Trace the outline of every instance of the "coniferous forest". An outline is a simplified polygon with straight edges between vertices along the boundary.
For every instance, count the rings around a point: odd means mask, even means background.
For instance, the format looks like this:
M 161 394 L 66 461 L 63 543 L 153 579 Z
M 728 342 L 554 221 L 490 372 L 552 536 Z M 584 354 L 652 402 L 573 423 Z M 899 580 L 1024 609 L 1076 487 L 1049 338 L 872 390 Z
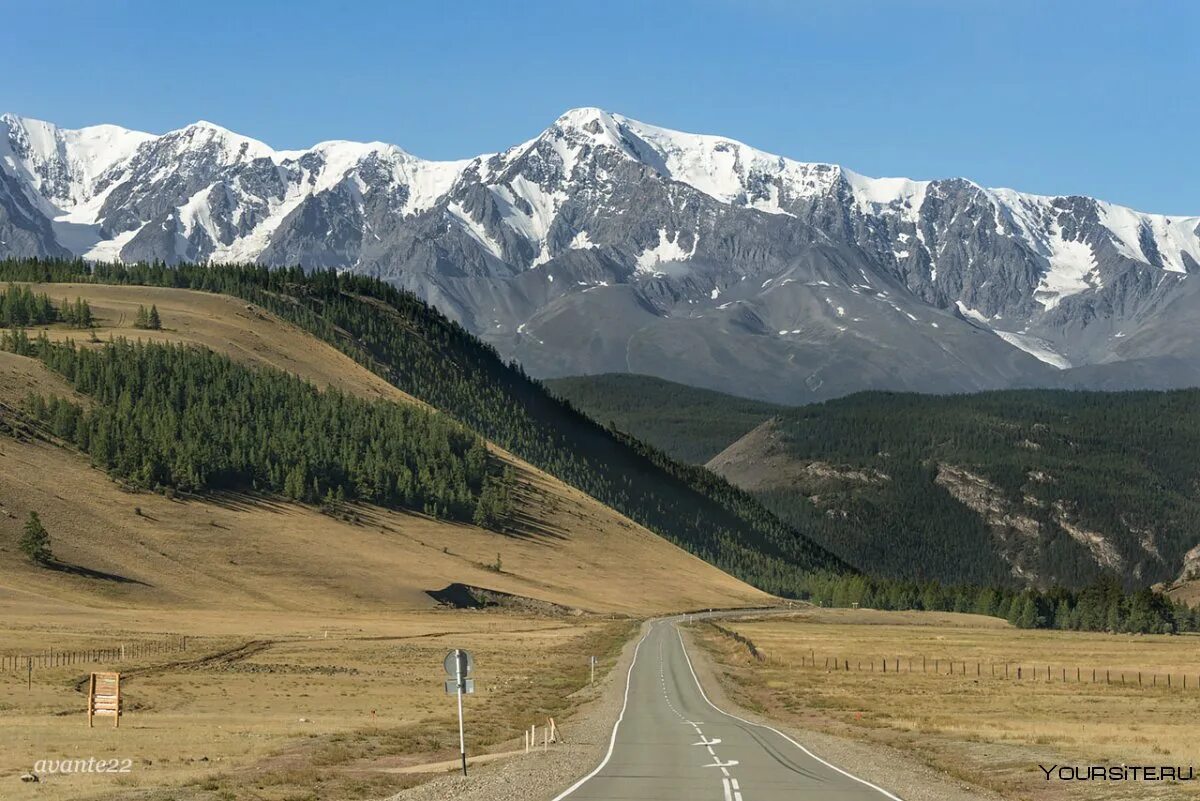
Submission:
M 0 326 L 11 328 L 52 323 L 58 320 L 58 313 L 48 295 L 35 293 L 27 287 L 10 284 L 0 292 Z
M 596 420 L 628 433 L 686 463 L 704 464 L 736 440 L 766 420 L 785 411 L 788 407 L 685 385 L 648 376 L 629 374 L 603 374 L 549 379 L 545 383 L 554 393 L 587 413 Z
M 276 370 L 248 368 L 212 351 L 176 345 L 134 344 L 119 340 L 96 349 L 5 335 L 4 347 L 33 355 L 67 379 L 75 390 L 95 401 L 88 408 L 61 397 L 29 396 L 25 409 L 55 434 L 89 454 L 94 464 L 135 487 L 200 492 L 211 490 L 254 490 L 281 494 L 298 501 L 330 505 L 345 500 L 360 500 L 385 506 L 419 510 L 437 517 L 471 522 L 482 508 L 481 522 L 496 523 L 505 515 L 494 499 L 503 475 L 499 468 L 489 477 L 489 459 L 483 439 L 445 417 L 416 407 L 381 401 L 366 401 L 331 390 L 322 392 L 299 378 Z
M 73 303 L 64 299 L 59 307 L 55 307 L 50 297 L 46 293 L 36 294 L 27 287 L 11 284 L 0 290 L 0 327 L 19 328 L 49 324 L 60 321 L 76 328 L 90 328 L 94 322 L 90 306 L 85 299 L 77 298 Z
M 466 426 L 728 572 L 770 592 L 832 604 L 857 603 L 882 607 L 982 611 L 1010 618 L 1016 625 L 1175 631 L 1193 626 L 1192 613 L 1147 590 L 1130 595 L 1106 576 L 1082 589 L 1029 590 L 1004 581 L 970 579 L 966 584 L 862 575 L 772 514 L 756 499 L 703 468 L 683 464 L 638 440 L 600 426 L 526 376 L 517 364 L 504 364 L 495 351 L 415 297 L 368 276 L 246 266 L 91 265 L 76 261 L 7 260 L 0 263 L 0 280 L 132 284 L 186 288 L 224 293 L 257 304 L 325 340 L 406 392 L 434 406 Z M 495 475 L 472 472 L 467 462 L 467 449 L 447 458 L 461 458 L 469 505 L 456 479 L 433 483 L 433 511 L 485 520 L 507 494 Z M 318 449 L 315 455 L 297 443 L 289 453 L 306 457 L 305 485 L 315 477 L 315 488 L 303 498 L 340 490 L 347 497 L 369 497 L 382 483 L 361 482 L 363 464 Z M 252 485 L 292 494 L 304 491 L 246 438 L 234 468 L 215 457 L 208 475 L 218 483 L 237 469 Z M 33 411 L 45 421 L 62 414 L 64 429 L 116 424 L 106 411 L 67 410 L 33 400 Z M 120 474 L 141 481 L 176 467 L 157 463 L 131 444 L 125 464 L 111 451 L 103 452 Z M 157 350 L 114 344 L 96 356 L 138 364 L 140 359 L 188 360 L 187 350 Z M 122 390 L 125 379 L 106 379 L 98 390 L 119 415 L 130 416 L 132 396 Z M 12 334 L 13 347 L 49 352 L 49 360 L 78 361 L 81 356 Z M 329 442 L 334 454 L 354 436 L 357 411 L 333 426 Z M 297 409 L 311 421 L 335 412 L 300 392 Z M 238 403 L 231 388 L 239 386 L 230 374 L 230 394 L 219 403 Z M 238 371 L 207 364 L 204 356 L 195 368 Z M 253 391 L 278 392 L 280 387 L 269 382 Z M 150 422 L 138 431 L 154 436 Z M 187 368 L 181 366 L 179 380 L 186 383 Z M 285 427 L 285 437 L 299 436 Z

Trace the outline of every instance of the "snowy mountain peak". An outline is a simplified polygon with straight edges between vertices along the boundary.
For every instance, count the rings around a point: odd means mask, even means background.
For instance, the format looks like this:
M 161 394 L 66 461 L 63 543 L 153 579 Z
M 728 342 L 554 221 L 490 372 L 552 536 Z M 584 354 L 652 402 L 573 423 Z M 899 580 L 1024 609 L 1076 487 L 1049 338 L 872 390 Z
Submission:
M 154 138 L 152 135 L 107 124 L 91 126 L 75 130 L 61 129 L 52 123 L 5 113 L 0 118 L 0 158 L 9 172 L 24 176 L 36 193 L 32 200 L 39 205 L 46 203 L 59 208 L 70 208 L 90 198 L 99 179 L 112 166 L 126 160 L 144 143 Z
M 567 128 L 584 128 L 611 125 L 615 124 L 615 115 L 598 107 L 589 107 L 585 106 L 569 109 L 558 117 L 554 123 L 554 127 Z
M 10 114 L 0 116 L 0 255 L 75 256 L 98 260 L 249 261 L 369 272 L 414 290 L 521 360 L 559 373 L 632 369 L 632 342 L 650 350 L 702 330 L 707 354 L 738 354 L 748 373 L 715 356 L 712 364 L 742 377 L 731 384 L 705 379 L 713 387 L 748 391 L 746 382 L 763 382 L 777 398 L 799 400 L 862 387 L 823 366 L 873 364 L 882 385 L 927 387 L 924 375 L 948 391 L 996 385 L 1046 369 L 1067 369 L 1161 356 L 1175 358 L 1180 339 L 1154 327 L 1160 317 L 1180 319 L 1170 332 L 1195 327 L 1185 313 L 1200 287 L 1184 280 L 1200 270 L 1200 219 L 1146 214 L 1087 197 L 1046 197 L 980 186 L 964 179 L 871 178 L 834 164 L 802 162 L 776 155 L 728 137 L 671 130 L 593 107 L 570 108 L 534 137 L 515 147 L 463 161 L 426 161 L 384 142 L 325 141 L 303 150 L 279 150 L 205 120 L 158 136 L 107 125 L 71 130 Z M 649 371 L 681 361 L 664 353 L 642 364 Z M 953 367 L 936 366 L 953 349 Z M 975 378 L 949 380 L 964 369 Z
M 989 190 L 963 179 L 870 178 L 834 164 L 802 162 L 775 155 L 728 137 L 671 130 L 591 106 L 567 110 L 535 138 L 497 154 L 461 161 L 427 162 L 385 142 L 325 141 L 304 150 L 276 151 L 264 143 L 204 120 L 158 136 L 107 125 L 71 130 L 10 114 L 0 115 L 0 168 L 18 183 L 28 205 L 50 221 L 53 237 L 39 232 L 45 253 L 66 251 L 93 258 L 283 259 L 341 266 L 360 265 L 366 257 L 384 270 L 392 251 L 365 256 L 389 235 L 405 241 L 407 221 L 442 204 L 447 210 L 437 229 L 468 237 L 438 259 L 503 265 L 517 273 L 575 250 L 608 250 L 632 273 L 658 274 L 663 264 L 734 258 L 713 248 L 729 233 L 712 231 L 716 218 L 736 212 L 767 213 L 797 241 L 855 244 L 943 309 L 960 302 L 992 319 L 995 315 L 1055 310 L 1064 299 L 1104 289 L 1130 263 L 1181 276 L 1200 270 L 1200 219 L 1145 214 L 1089 198 L 1036 196 L 1003 189 Z M 1004 275 L 980 279 L 978 273 L 997 254 L 1003 255 Z M 662 209 L 627 208 L 630 203 L 667 204 Z M 11 213 L 28 219 L 23 206 Z
M 183 128 L 164 134 L 159 140 L 180 151 L 204 149 L 207 155 L 221 159 L 226 164 L 252 160 L 260 158 L 273 158 L 274 150 L 261 141 L 235 133 L 221 126 L 205 121 L 199 121 Z

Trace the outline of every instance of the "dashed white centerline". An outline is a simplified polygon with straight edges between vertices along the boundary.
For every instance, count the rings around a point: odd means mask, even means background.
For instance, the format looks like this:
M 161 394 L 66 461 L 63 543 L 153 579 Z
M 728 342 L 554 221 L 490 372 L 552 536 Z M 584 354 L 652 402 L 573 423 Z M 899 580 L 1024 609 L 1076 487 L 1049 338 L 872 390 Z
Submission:
M 669 709 L 684 723 L 692 726 L 700 738 L 700 742 L 692 744 L 698 746 L 704 746 L 714 761 L 704 767 L 717 767 L 721 771 L 724 791 L 726 801 L 743 801 L 737 779 L 730 776 L 729 768 L 738 765 L 738 760 L 722 761 L 716 753 L 714 746 L 722 743 L 720 738 L 709 738 L 704 735 L 700 727 L 702 722 L 688 720 L 672 703 L 665 678 L 665 665 L 663 645 L 660 641 L 659 646 L 659 658 L 660 684 L 663 690 L 663 697 Z

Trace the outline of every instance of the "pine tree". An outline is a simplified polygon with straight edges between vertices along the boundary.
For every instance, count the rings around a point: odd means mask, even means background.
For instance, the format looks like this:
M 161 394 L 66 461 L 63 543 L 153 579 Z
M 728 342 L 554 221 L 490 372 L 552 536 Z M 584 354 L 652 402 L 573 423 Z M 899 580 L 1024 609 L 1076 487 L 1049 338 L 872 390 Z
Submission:
M 147 310 L 143 305 L 139 305 L 135 318 L 134 324 L 134 328 L 139 329 L 147 329 L 149 326 L 149 318 Z
M 1037 604 L 1033 595 L 1029 594 L 1025 598 L 1021 606 L 1021 610 L 1016 620 L 1016 625 L 1020 628 L 1028 629 L 1037 627 L 1038 621 L 1038 609 Z
M 999 603 L 998 593 L 992 588 L 985 588 L 979 592 L 975 605 L 975 612 L 980 615 L 995 616 Z
M 147 328 L 153 330 L 160 330 L 162 327 L 162 323 L 156 305 L 152 305 L 147 316 Z
M 1069 630 L 1072 626 L 1072 610 L 1067 600 L 1062 598 L 1058 604 L 1055 611 L 1054 622 L 1054 627 L 1061 630 Z
M 50 563 L 53 559 L 49 535 L 36 512 L 31 511 L 24 528 L 24 532 L 19 544 L 22 551 L 35 565 L 44 566 Z

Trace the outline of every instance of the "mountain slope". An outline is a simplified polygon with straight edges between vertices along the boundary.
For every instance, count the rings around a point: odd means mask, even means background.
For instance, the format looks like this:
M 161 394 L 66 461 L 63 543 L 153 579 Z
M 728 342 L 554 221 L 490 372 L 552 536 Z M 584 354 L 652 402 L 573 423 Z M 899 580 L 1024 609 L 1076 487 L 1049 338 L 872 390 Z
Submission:
M 1200 442 L 1200 390 L 1160 393 L 1098 393 L 1014 391 L 952 397 L 870 393 L 786 411 L 755 429 L 709 462 L 709 467 L 757 496 L 782 517 L 868 572 L 956 581 L 965 577 L 1027 584 L 1081 586 L 1104 574 L 1116 575 L 1129 586 L 1142 586 L 1194 575 L 1200 477 L 1191 454 Z
M 1200 267 L 1200 219 L 1145 214 L 1086 197 L 1044 197 L 981 187 L 967 180 L 870 179 L 839 166 L 791 161 L 726 138 L 675 132 L 595 109 L 569 110 L 537 137 L 500 153 L 454 162 L 426 162 L 390 145 L 329 142 L 304 151 L 279 151 L 205 122 L 155 137 L 106 127 L 73 132 L 9 115 L 0 120 L 0 254 L 139 260 L 256 260 L 266 264 L 335 267 L 373 275 L 415 292 L 539 376 L 630 371 L 794 405 L 866 388 L 955 391 L 1014 386 L 1156 386 L 1200 377 L 1200 344 L 1169 336 L 1200 304 L 1186 277 Z
M 187 286 L 231 294 L 311 332 L 409 394 L 464 423 L 470 429 L 708 561 L 771 592 L 802 593 L 808 570 L 844 570 L 843 564 L 774 518 L 749 496 L 702 469 L 681 465 L 633 440 L 616 436 L 559 402 L 515 367 L 505 366 L 489 348 L 415 298 L 379 282 L 347 274 L 247 267 L 139 266 L 86 265 L 76 262 L 0 262 L 0 280 L 38 278 L 61 282 L 82 281 Z
M 602 421 L 661 450 L 671 457 L 688 463 L 703 464 L 761 423 L 783 411 L 786 407 L 694 388 L 645 376 L 625 374 L 606 374 L 547 380 L 546 384 L 552 391 L 597 421 Z
M 578 491 L 498 448 L 494 452 L 515 472 L 523 519 L 509 535 L 369 504 L 353 504 L 349 515 L 329 515 L 282 498 L 236 493 L 167 497 L 154 493 L 131 493 L 88 464 L 87 458 L 48 439 L 13 432 L 30 431 L 16 412 L 29 393 L 88 401 L 36 359 L 0 351 L 0 445 L 0 560 L 4 565 L 1 595 L 9 600 L 98 605 L 325 610 L 427 608 L 435 603 L 427 593 L 458 581 L 562 605 L 598 611 L 644 612 L 762 602 L 766 596 L 686 553 Z M 281 369 L 360 398 L 412 405 L 419 403 L 327 345 L 267 311 L 221 295 L 177 289 L 54 283 L 34 288 L 88 300 L 98 320 L 97 337 L 126 336 L 212 348 L 259 369 Z M 30 566 L 14 546 L 29 511 L 37 511 L 52 535 L 53 549 L 65 568 L 51 572 Z M 167 330 L 151 333 L 124 327 L 138 305 L 157 305 Z M 82 339 L 79 331 L 53 326 L 48 333 L 56 339 Z

